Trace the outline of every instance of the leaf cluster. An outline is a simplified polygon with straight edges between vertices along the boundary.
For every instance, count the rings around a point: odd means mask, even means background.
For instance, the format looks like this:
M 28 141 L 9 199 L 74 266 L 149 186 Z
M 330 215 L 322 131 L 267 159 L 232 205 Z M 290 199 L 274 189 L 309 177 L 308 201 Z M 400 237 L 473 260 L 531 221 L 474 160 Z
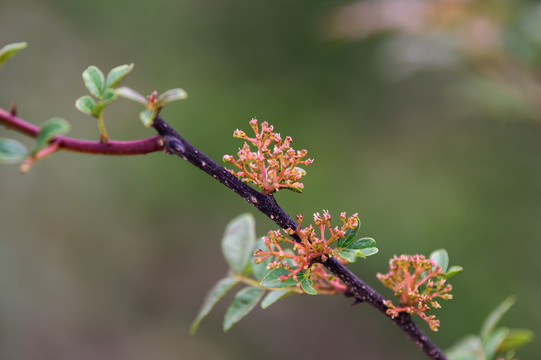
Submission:
M 359 257 L 364 259 L 368 256 L 375 255 L 378 251 L 375 240 L 369 237 L 357 238 L 359 233 L 360 225 L 352 229 L 347 229 L 344 236 L 339 238 L 337 242 L 337 247 L 334 253 L 344 259 L 351 263 L 355 262 Z M 360 221 L 358 221 L 359 225 Z
M 264 278 L 267 271 L 265 263 L 254 264 L 252 255 L 254 250 L 262 245 L 262 239 L 256 239 L 255 230 L 255 220 L 251 214 L 244 214 L 234 218 L 227 226 L 221 244 L 222 252 L 229 267 L 227 275 L 216 283 L 208 293 L 196 318 L 190 328 L 190 333 L 194 335 L 200 323 L 209 313 L 212 309 L 221 299 L 238 285 L 244 282 L 246 286 L 237 292 L 224 317 L 223 330 L 228 331 L 235 324 L 252 311 L 261 300 L 260 306 L 264 309 L 281 299 L 299 291 L 295 288 L 269 290 L 259 283 Z
M 495 359 L 510 360 L 514 359 L 516 350 L 517 350 L 533 340 L 534 334 L 530 329 L 511 329 L 501 326 L 497 326 L 503 316 L 512 306 L 516 300 L 513 296 L 506 299 L 487 316 L 478 335 L 469 335 L 460 340 L 451 348 L 446 352 L 450 360 L 497 360 Z

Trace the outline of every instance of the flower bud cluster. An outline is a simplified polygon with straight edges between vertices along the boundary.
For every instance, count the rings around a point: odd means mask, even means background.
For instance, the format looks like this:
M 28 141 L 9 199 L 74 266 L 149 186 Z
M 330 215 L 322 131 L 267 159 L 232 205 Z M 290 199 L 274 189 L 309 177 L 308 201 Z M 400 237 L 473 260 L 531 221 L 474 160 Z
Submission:
M 285 230 L 286 235 L 280 231 L 269 231 L 264 240 L 267 250 L 256 249 L 254 253 L 254 262 L 260 263 L 269 257 L 274 260 L 268 264 L 268 269 L 281 268 L 287 270 L 289 274 L 280 276 L 280 281 L 285 281 L 291 278 L 297 282 L 300 274 L 310 273 L 310 279 L 314 284 L 314 288 L 320 293 L 343 293 L 347 287 L 338 279 L 328 272 L 320 263 L 316 263 L 317 260 L 325 261 L 329 257 L 335 256 L 343 263 L 348 261 L 334 254 L 335 250 L 330 246 L 346 233 L 347 229 L 354 229 L 360 226 L 357 213 L 347 218 L 345 212 L 341 213 L 342 226 L 332 228 L 331 223 L 331 217 L 328 211 L 324 210 L 322 215 L 315 213 L 313 225 L 303 228 L 301 226 L 303 219 L 302 215 L 297 215 L 298 226 L 296 230 L 291 229 Z M 299 239 L 299 242 L 290 239 L 286 234 Z
M 258 125 L 258 120 L 254 118 L 249 122 L 255 134 L 254 138 L 249 137 L 241 130 L 235 130 L 233 136 L 246 141 L 237 153 L 238 159 L 230 155 L 223 155 L 223 161 L 235 166 L 238 171 L 228 170 L 244 182 L 251 183 L 260 188 L 267 194 L 271 194 L 283 188 L 301 192 L 304 186 L 300 181 L 305 173 L 298 165 L 309 165 L 314 161 L 310 159 L 302 160 L 307 154 L 307 150 L 298 151 L 290 147 L 293 138 L 288 136 L 284 139 L 277 133 L 273 132 L 273 126 L 265 122 L 261 123 L 261 131 Z M 256 150 L 252 152 L 252 146 L 255 146 Z
M 436 266 L 434 260 L 428 259 L 422 255 L 402 255 L 398 257 L 394 256 L 390 261 L 389 272 L 385 275 L 377 273 L 378 279 L 387 287 L 393 290 L 396 296 L 399 298 L 400 306 L 398 307 L 392 304 L 391 300 L 385 300 L 384 303 L 388 308 L 386 313 L 394 317 L 398 316 L 400 312 L 406 312 L 412 314 L 416 314 L 426 321 L 432 331 L 437 331 L 440 323 L 433 314 L 429 316 L 424 313 L 432 308 L 441 308 L 440 304 L 436 300 L 437 297 L 445 300 L 452 298 L 451 291 L 453 287 L 449 284 L 445 284 L 447 279 L 444 279 L 440 266 Z

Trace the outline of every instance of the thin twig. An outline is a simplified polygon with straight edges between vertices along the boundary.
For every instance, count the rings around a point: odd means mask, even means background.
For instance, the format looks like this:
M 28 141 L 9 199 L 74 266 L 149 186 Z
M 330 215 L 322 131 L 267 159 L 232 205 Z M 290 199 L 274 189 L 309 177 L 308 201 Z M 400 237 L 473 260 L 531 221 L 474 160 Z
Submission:
M 104 143 L 100 141 L 81 140 L 64 136 L 57 136 L 52 141 L 58 143 L 58 148 L 62 150 L 86 153 L 90 154 L 113 155 L 140 155 L 163 150 L 163 142 L 159 136 L 154 136 L 144 139 L 129 141 L 108 141 Z M 40 128 L 21 119 L 11 113 L 0 108 L 0 123 L 2 123 L 8 128 L 14 130 L 31 137 L 35 138 L 39 132 Z

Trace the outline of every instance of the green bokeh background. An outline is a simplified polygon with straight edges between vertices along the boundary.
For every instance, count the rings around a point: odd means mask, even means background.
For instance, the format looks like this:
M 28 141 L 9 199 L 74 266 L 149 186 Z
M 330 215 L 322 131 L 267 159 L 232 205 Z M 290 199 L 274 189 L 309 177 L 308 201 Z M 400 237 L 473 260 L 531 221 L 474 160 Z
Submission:
M 443 321 L 439 332 L 430 336 L 444 349 L 465 334 L 477 333 L 486 314 L 510 294 L 518 296 L 518 303 L 504 319 L 505 326 L 529 328 L 540 334 L 541 172 L 541 121 L 505 114 L 448 95 L 457 71 L 424 73 L 392 82 L 384 74 L 378 50 L 382 37 L 347 44 L 329 40 L 325 35 L 325 18 L 344 1 L 132 1 L 2 0 L 0 7 L 0 44 L 26 40 L 30 46 L 0 69 L 0 106 L 7 110 L 15 100 L 20 118 L 38 124 L 56 115 L 72 122 L 71 137 L 98 139 L 95 121 L 75 110 L 74 101 L 86 92 L 80 73 L 91 63 L 105 69 L 132 61 L 137 65 L 124 84 L 146 93 L 182 86 L 190 94 L 187 100 L 166 107 L 162 115 L 189 141 L 215 160 L 236 152 L 240 142 L 231 136 L 236 127 L 247 130 L 251 117 L 270 122 L 283 135 L 292 135 L 295 147 L 308 149 L 315 162 L 308 169 L 304 195 L 282 191 L 276 199 L 290 215 L 328 210 L 337 217 L 340 211 L 359 212 L 363 235 L 376 238 L 381 253 L 351 267 L 361 278 L 388 297 L 392 295 L 378 283 L 374 274 L 386 271 L 389 257 L 402 253 L 428 253 L 438 248 L 447 248 L 453 264 L 461 264 L 466 272 L 453 280 L 455 298 L 434 314 Z M 159 359 L 325 359 L 329 358 L 420 359 L 422 354 L 393 324 L 367 305 L 348 307 L 350 300 L 342 297 L 290 297 L 264 311 L 257 309 L 228 333 L 221 333 L 221 322 L 230 296 L 203 322 L 195 338 L 187 332 L 206 292 L 227 270 L 218 245 L 228 220 L 243 212 L 255 213 L 259 235 L 275 226 L 230 191 L 188 163 L 160 153 L 136 157 L 87 156 L 63 152 L 36 164 L 29 174 L 21 175 L 15 166 L 0 167 L 0 359 Z M 115 139 L 136 139 L 154 134 L 138 122 L 139 105 L 122 100 L 105 110 L 109 135 Z M 534 341 L 518 353 L 520 359 L 541 359 L 541 347 Z M 31 146 L 31 141 L 1 127 L 0 137 L 15 137 Z

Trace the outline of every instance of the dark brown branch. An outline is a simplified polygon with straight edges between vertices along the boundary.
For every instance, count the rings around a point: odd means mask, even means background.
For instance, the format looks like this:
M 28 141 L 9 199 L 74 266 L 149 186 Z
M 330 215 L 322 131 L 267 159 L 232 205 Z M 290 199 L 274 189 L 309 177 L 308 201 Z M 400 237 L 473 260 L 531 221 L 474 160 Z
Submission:
M 164 141 L 164 152 L 176 155 L 196 166 L 232 190 L 267 216 L 283 229 L 297 229 L 297 224 L 276 202 L 273 196 L 260 193 L 238 179 L 224 168 L 202 153 L 183 138 L 161 118 L 157 116 L 153 126 Z M 330 258 L 323 263 L 332 273 L 340 278 L 348 287 L 349 295 L 354 296 L 357 302 L 367 302 L 389 318 L 391 317 L 386 314 L 387 307 L 383 304 L 384 297 L 382 296 L 361 280 L 342 264 L 334 258 Z M 404 331 L 428 358 L 436 360 L 447 359 L 443 353 L 422 331 L 412 319 L 409 314 L 402 313 L 397 317 L 391 320 Z
M 95 154 L 114 155 L 128 155 L 145 154 L 163 149 L 167 153 L 176 155 L 196 166 L 232 190 L 267 216 L 283 229 L 296 229 L 297 224 L 276 202 L 273 196 L 260 193 L 238 179 L 227 170 L 205 155 L 179 135 L 175 130 L 158 116 L 153 125 L 159 136 L 154 136 L 146 139 L 131 141 L 110 141 L 103 143 L 96 141 L 88 141 L 59 136 L 52 140 L 59 143 L 59 149 Z M 353 296 L 357 302 L 367 302 L 390 319 L 386 313 L 387 307 L 383 304 L 384 298 L 355 275 L 335 258 L 329 258 L 323 264 L 346 284 L 349 296 Z M 443 353 L 420 329 L 408 314 L 402 313 L 398 317 L 391 319 L 400 329 L 404 331 L 429 359 L 438 360 L 447 359 Z M 36 137 L 39 131 L 38 127 L 28 123 L 13 114 L 0 109 L 0 122 L 7 127 L 32 137 Z

